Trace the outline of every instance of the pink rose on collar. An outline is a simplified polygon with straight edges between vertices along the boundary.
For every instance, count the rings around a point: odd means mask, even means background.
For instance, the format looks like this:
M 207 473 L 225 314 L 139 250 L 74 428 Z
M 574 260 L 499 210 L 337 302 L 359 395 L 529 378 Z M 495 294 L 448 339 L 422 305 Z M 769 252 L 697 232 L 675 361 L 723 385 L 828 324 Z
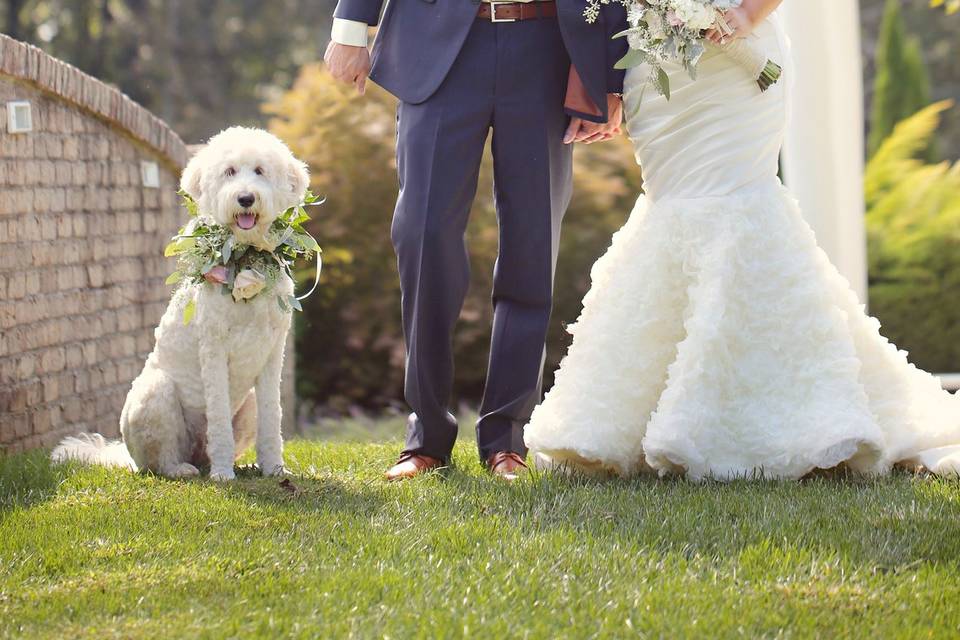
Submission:
M 227 280 L 227 270 L 225 266 L 221 265 L 217 265 L 204 274 L 204 278 L 209 282 L 213 284 L 225 284 Z

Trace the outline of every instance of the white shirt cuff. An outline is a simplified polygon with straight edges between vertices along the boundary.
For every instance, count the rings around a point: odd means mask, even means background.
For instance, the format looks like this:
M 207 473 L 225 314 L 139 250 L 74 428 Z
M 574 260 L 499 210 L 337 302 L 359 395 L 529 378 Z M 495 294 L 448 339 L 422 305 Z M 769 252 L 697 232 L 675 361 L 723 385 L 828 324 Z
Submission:
M 334 17 L 332 29 L 332 40 L 340 44 L 349 46 L 366 47 L 368 44 L 368 25 L 362 22 Z

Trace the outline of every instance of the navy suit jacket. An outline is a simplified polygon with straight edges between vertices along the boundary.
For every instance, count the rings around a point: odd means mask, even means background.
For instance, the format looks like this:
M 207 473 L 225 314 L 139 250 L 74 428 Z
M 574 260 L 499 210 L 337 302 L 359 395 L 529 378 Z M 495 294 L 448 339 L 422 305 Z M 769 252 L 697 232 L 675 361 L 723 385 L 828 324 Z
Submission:
M 479 0 L 389 0 L 381 22 L 381 13 L 385 0 L 339 0 L 334 15 L 338 18 L 364 22 L 372 26 L 380 25 L 373 52 L 371 79 L 405 102 L 416 104 L 424 102 L 441 86 L 461 49 L 478 11 Z M 607 93 L 622 93 L 624 72 L 612 67 L 627 52 L 626 38 L 612 40 L 611 36 L 627 27 L 625 9 L 618 3 L 604 5 L 600 18 L 593 24 L 587 24 L 582 14 L 586 4 L 580 0 L 556 0 L 560 27 L 567 50 L 587 93 L 603 115 L 574 112 L 585 119 L 603 122 L 607 116 Z

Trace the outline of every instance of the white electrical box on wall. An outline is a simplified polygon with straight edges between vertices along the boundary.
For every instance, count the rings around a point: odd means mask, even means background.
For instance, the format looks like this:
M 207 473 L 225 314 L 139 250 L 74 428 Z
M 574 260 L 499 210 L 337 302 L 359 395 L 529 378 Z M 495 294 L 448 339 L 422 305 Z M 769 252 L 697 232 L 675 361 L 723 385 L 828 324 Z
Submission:
M 158 164 L 156 162 L 148 161 L 141 161 L 140 165 L 141 169 L 142 184 L 144 188 L 160 189 L 160 177 Z
M 30 102 L 26 101 L 7 102 L 8 132 L 12 134 L 25 133 L 31 132 L 33 128 L 32 107 Z

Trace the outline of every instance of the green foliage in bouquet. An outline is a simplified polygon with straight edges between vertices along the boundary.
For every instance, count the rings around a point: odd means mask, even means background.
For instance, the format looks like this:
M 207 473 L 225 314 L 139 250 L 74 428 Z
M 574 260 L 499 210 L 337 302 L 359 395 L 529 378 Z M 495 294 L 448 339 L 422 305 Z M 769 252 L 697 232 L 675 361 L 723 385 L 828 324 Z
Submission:
M 866 170 L 867 226 L 868 231 L 871 313 L 881 320 L 884 335 L 901 348 L 910 352 L 910 361 L 925 369 L 938 372 L 960 371 L 960 212 L 960 164 L 929 164 L 919 158 L 934 135 L 943 112 L 952 107 L 952 102 L 944 101 L 930 106 L 898 124 L 871 159 Z
M 238 243 L 233 233 L 227 228 L 202 215 L 195 200 L 184 191 L 178 192 L 190 216 L 189 222 L 181 228 L 164 250 L 164 256 L 177 258 L 177 269 L 166 280 L 167 284 L 187 283 L 200 284 L 208 281 L 209 274 L 219 267 L 223 267 L 221 290 L 224 295 L 233 295 L 236 275 L 249 270 L 264 282 L 261 294 L 271 292 L 279 278 L 284 274 L 294 278 L 293 270 L 297 259 L 310 259 L 321 251 L 316 239 L 302 226 L 311 220 L 305 208 L 322 204 L 322 200 L 308 191 L 302 202 L 286 210 L 274 220 L 265 236 L 268 244 L 264 247 Z M 281 310 L 302 309 L 299 299 L 295 296 L 276 297 Z M 184 311 L 184 323 L 189 323 L 195 312 L 195 303 L 191 302 Z

